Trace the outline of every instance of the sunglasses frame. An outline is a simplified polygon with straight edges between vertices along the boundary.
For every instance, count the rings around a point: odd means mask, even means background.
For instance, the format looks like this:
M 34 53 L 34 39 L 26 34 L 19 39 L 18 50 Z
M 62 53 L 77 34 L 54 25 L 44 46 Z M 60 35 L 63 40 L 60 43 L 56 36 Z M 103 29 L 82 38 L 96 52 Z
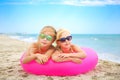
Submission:
M 71 41 L 72 40 L 72 36 L 66 36 L 68 37 L 58 39 L 58 41 L 63 42 L 67 41 L 65 40 Z
M 41 33 L 40 35 L 39 33 L 39 37 L 42 39 L 46 38 L 46 40 L 51 41 L 52 41 L 53 37 L 52 36 Z

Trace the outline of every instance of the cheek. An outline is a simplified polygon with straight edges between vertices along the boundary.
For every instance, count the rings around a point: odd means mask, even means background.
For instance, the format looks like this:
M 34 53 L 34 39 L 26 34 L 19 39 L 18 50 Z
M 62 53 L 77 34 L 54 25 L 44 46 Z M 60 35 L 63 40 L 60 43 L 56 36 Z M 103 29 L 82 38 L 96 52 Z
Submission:
M 38 43 L 42 42 L 41 41 L 40 37 L 38 40 Z
M 52 45 L 53 42 L 51 41 L 46 42 L 50 45 Z
M 65 47 L 66 45 L 63 43 L 60 44 L 61 47 Z
M 39 42 L 43 42 L 43 39 L 39 39 Z
M 51 41 L 47 43 L 51 44 L 54 43 L 52 42 L 54 41 Z

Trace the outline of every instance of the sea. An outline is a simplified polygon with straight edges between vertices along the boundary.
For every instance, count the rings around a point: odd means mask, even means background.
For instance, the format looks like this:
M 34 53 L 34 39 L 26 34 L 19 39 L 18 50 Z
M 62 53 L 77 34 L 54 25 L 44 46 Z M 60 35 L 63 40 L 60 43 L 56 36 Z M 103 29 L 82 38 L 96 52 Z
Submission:
M 99 59 L 106 60 L 108 60 L 114 62 L 120 63 L 120 34 L 72 34 L 72 43 L 77 45 L 81 47 L 85 47 L 92 48 L 97 54 Z M 20 33 L 15 33 L 13 34 L 7 34 L 9 37 L 17 39 L 23 41 L 32 43 L 30 42 L 32 42 L 36 41 L 38 36 L 38 34 L 34 34 Z

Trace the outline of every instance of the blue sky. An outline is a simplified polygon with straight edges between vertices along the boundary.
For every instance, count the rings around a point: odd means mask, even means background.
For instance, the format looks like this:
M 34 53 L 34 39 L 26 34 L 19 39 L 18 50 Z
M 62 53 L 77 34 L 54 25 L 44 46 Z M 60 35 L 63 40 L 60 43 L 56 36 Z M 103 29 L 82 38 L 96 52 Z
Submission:
M 0 33 L 12 33 L 16 32 L 25 33 L 38 33 L 43 26 L 50 25 L 54 26 L 56 29 L 63 28 L 70 30 L 71 33 L 88 34 L 120 34 L 120 1 L 118 0 L 0 0 Z

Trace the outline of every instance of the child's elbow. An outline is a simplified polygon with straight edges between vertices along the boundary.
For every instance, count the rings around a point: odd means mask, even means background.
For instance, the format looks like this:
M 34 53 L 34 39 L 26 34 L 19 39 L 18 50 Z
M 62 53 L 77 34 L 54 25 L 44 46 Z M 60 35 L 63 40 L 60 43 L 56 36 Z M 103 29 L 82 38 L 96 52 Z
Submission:
M 29 62 L 24 58 L 23 57 L 22 64 L 25 64 Z
M 86 58 L 88 56 L 85 54 L 84 53 L 83 58 Z
M 22 60 L 22 63 L 24 64 L 28 63 L 24 60 Z
M 84 51 L 81 58 L 86 58 L 87 56 L 87 55 Z

